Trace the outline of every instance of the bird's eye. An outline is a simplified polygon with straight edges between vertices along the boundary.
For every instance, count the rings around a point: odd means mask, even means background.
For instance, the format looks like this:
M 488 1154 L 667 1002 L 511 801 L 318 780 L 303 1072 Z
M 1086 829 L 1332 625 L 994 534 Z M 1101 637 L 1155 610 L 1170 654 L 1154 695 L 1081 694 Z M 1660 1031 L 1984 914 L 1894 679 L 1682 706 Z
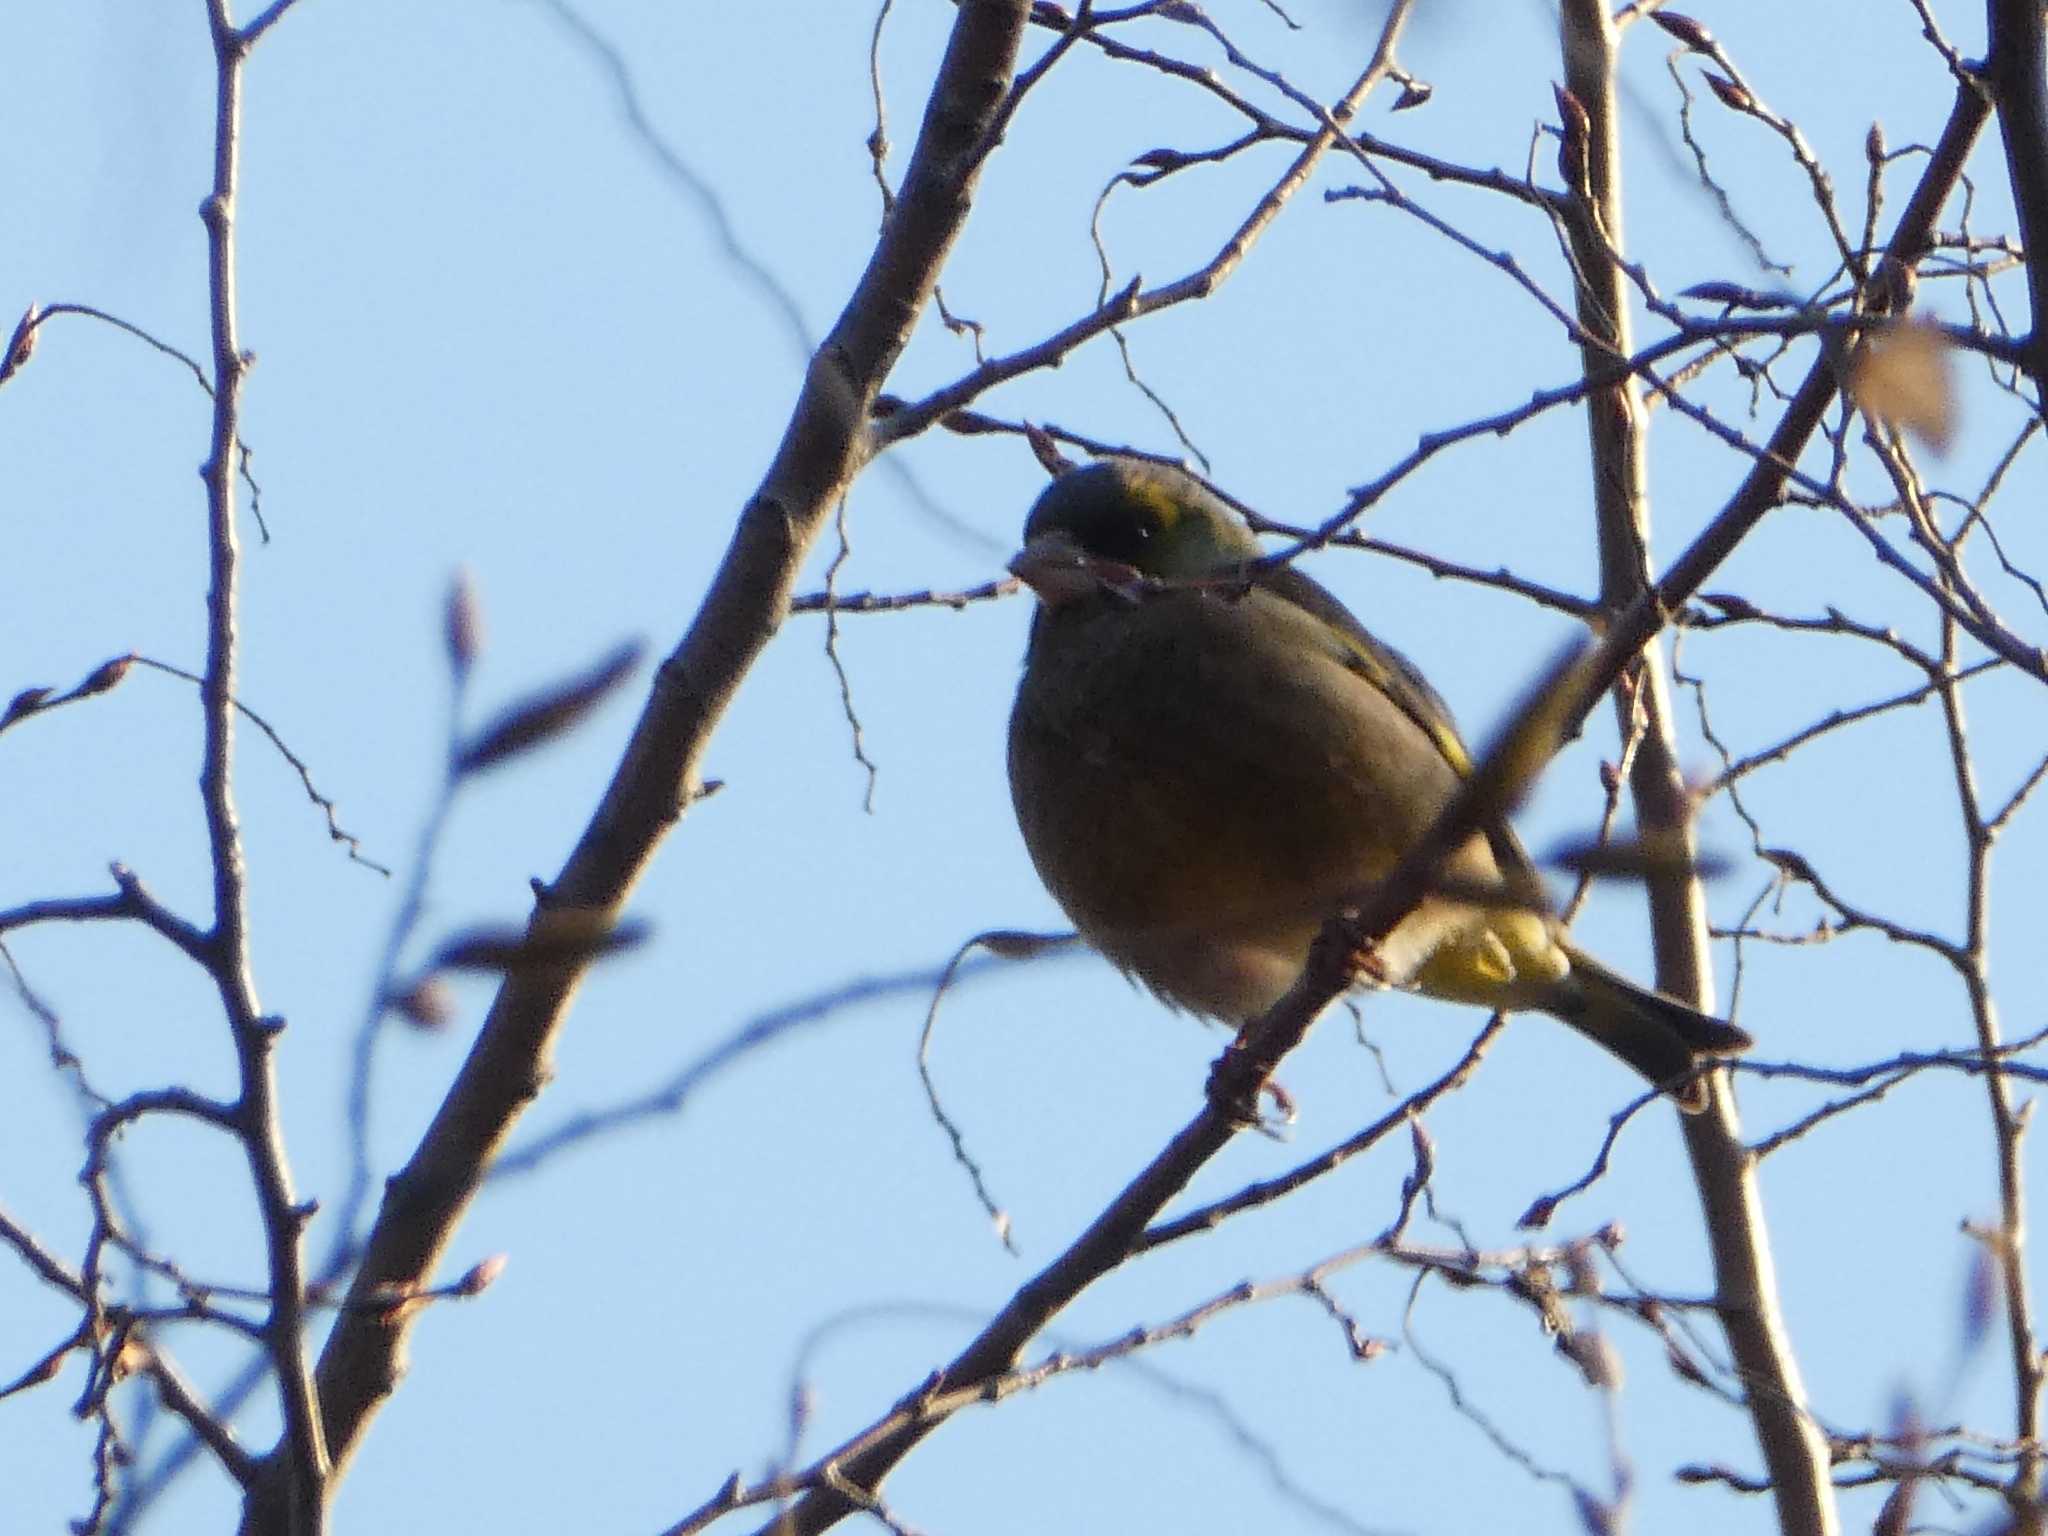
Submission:
M 1142 565 L 1146 552 L 1160 530 L 1157 520 L 1147 512 L 1141 511 L 1134 515 L 1119 509 L 1119 514 L 1099 520 L 1088 543 L 1092 553 L 1104 558 L 1132 565 Z

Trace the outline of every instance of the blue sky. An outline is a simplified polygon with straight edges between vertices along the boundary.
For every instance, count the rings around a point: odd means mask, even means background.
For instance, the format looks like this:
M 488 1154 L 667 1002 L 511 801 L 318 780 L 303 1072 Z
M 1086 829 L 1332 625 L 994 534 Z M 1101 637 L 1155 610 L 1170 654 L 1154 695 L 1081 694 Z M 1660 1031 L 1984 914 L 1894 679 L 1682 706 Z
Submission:
M 449 691 L 438 626 L 451 573 L 468 571 L 488 624 L 469 719 L 632 638 L 673 645 L 782 429 L 804 362 L 788 311 L 724 246 L 711 207 L 816 336 L 838 312 L 874 237 L 868 5 L 583 5 L 576 12 L 618 49 L 679 179 L 629 126 L 604 65 L 548 5 L 302 0 L 248 65 L 240 293 L 252 371 L 244 426 L 271 538 L 248 548 L 242 696 L 278 728 L 373 858 L 404 868 L 438 783 Z M 1222 1039 L 1081 957 L 977 973 L 944 1009 L 932 1068 L 1014 1226 L 1022 1259 L 1001 1248 L 926 1110 L 913 1059 L 929 990 L 908 982 L 740 1057 L 671 1114 L 592 1140 L 486 1192 L 454 1246 L 454 1265 L 509 1256 L 484 1297 L 435 1309 L 337 1501 L 335 1530 L 649 1531 L 787 1456 L 792 1385 L 805 1388 L 811 1452 L 870 1420 L 953 1350 L 1185 1123 Z M 763 1014 L 867 980 L 924 974 L 980 929 L 1058 926 L 1008 810 L 1002 735 L 1029 609 L 1017 600 L 843 621 L 838 645 L 878 776 L 871 815 L 817 618 L 793 618 L 752 675 L 706 762 L 726 788 L 684 820 L 634 900 L 656 937 L 592 978 L 517 1145 L 660 1084 Z M 890 1481 L 891 1508 L 918 1530 L 1576 1531 L 1570 1498 L 1497 1453 L 1402 1336 L 1409 1276 L 1370 1262 L 1334 1284 L 1353 1317 L 1398 1347 L 1363 1366 L 1312 1302 L 1244 1307 L 1187 1342 L 960 1417 Z M 1320 520 L 1429 431 L 1513 406 L 1578 371 L 1563 331 L 1500 273 L 1390 208 L 1321 197 L 1362 177 L 1333 159 L 1218 295 L 1131 329 L 1132 356 L 1230 491 L 1278 518 Z M 0 692 L 71 681 L 127 650 L 190 668 L 202 657 L 206 400 L 186 370 L 101 323 L 64 316 L 0 397 Z M 62 300 L 95 305 L 203 355 L 211 78 L 202 7 L 45 6 L 0 15 L 11 86 L 0 100 L 0 315 Z M 1816 1410 L 1835 1426 L 1884 1427 L 1903 1388 L 1929 1418 L 2009 1432 L 2009 1383 L 1995 1342 L 1957 1368 L 1969 1222 L 1996 1212 L 1982 1089 L 1957 1075 L 1921 1078 L 1768 1161 L 1763 1179 L 1787 1316 Z M 0 738 L 0 904 L 102 890 L 115 859 L 195 919 L 206 902 L 193 690 L 143 669 L 114 691 Z M 1181 85 L 1081 53 L 1035 92 L 990 166 L 943 291 L 1003 351 L 1036 341 L 1095 302 L 1089 211 L 1107 178 L 1147 149 L 1221 143 L 1234 122 Z M 250 842 L 259 995 L 289 1022 L 281 1056 L 292 1165 L 332 1219 L 347 1177 L 346 1062 L 399 886 L 347 860 L 277 754 L 245 732 L 236 780 Z M 1768 836 L 1899 922 L 1959 932 L 1961 863 L 1940 717 L 1926 705 L 1841 732 L 1743 787 Z M 1469 1089 L 1432 1113 L 1440 1244 L 1514 1245 L 1517 1213 L 1584 1170 L 1634 1083 L 1565 1030 L 1517 1019 Z M 1660 32 L 1628 35 L 1628 242 L 1668 296 L 1707 278 L 1815 289 L 1830 257 L 1801 176 L 1770 137 L 1697 93 L 1701 139 L 1790 279 L 1761 275 L 1689 174 Z M 1896 148 L 1939 131 L 1951 84 L 1904 2 L 1727 0 L 1698 8 L 1772 107 L 1798 121 L 1854 209 L 1873 116 Z M 1438 457 L 1373 512 L 1370 533 L 1587 595 L 1595 587 L 1583 418 L 1566 410 Z M 964 588 L 998 575 L 1043 477 L 1018 439 L 930 436 L 899 447 L 854 488 L 844 589 Z M 95 927 L 9 937 L 102 1092 L 175 1082 L 230 1093 L 233 1054 L 200 978 L 140 933 Z M 1846 1065 L 1969 1040 L 1960 989 L 1927 957 L 1857 935 L 1821 947 L 1749 946 L 1739 1015 L 1765 1057 Z M 516 920 L 578 832 L 631 724 L 647 671 L 569 742 L 477 781 L 436 856 L 422 943 L 469 922 Z M 1273 1209 L 1114 1274 L 1060 1321 L 1057 1344 L 1096 1343 L 1368 1240 L 1393 1217 L 1409 1152 L 1398 1143 Z M 1424 0 L 1401 57 L 1436 93 L 1425 108 L 1365 125 L 1449 159 L 1520 172 L 1560 68 L 1546 8 L 1523 0 Z M 1574 627 L 1496 592 L 1347 552 L 1312 569 L 1424 669 L 1481 738 Z M 1610 1451 L 1602 1401 L 1506 1301 L 1429 1286 L 1414 1304 L 1414 1336 L 1529 1456 L 1604 1490 Z M 1768 1530 L 1765 1504 L 1670 1478 L 1682 1462 L 1755 1468 L 1745 1420 L 1670 1376 L 1650 1335 L 1614 1324 L 1628 1379 L 1613 1405 L 1642 1530 Z M 1867 645 L 1736 628 L 1687 640 L 1719 733 L 1738 754 L 1919 679 Z M 149 1124 L 124 1139 L 124 1169 L 154 1241 L 196 1276 L 249 1284 L 261 1260 L 244 1164 L 217 1135 Z M 76 1105 L 12 994 L 0 1004 L 0 1206 L 74 1258 L 86 1234 Z M 1781 509 L 1710 585 L 1790 614 L 1845 611 L 1933 644 L 1929 611 L 1830 511 Z M 1556 1239 L 1624 1225 L 1623 1262 L 1651 1289 L 1697 1296 L 1708 1271 L 1671 1116 L 1634 1121 L 1605 1180 L 1557 1216 Z M 1163 280 L 1205 262 L 1285 161 L 1271 148 L 1106 205 L 1115 280 Z M 1280 1074 L 1301 1110 L 1287 1141 L 1243 1136 L 1197 1182 L 1197 1199 L 1279 1172 L 1386 1110 L 1383 1066 L 1336 1012 Z M 0 1403 L 5 1529 L 53 1530 L 90 1502 L 77 1361 L 51 1386 Z M 1104 342 L 979 404 L 1153 451 L 1178 452 L 1170 426 Z M 1341 0 L 1298 0 L 1294 34 L 1264 5 L 1218 0 L 1213 15 L 1247 52 L 1327 100 L 1363 65 L 1377 17 Z M 402 1161 L 465 1051 L 489 989 L 463 982 L 454 1025 L 382 1040 L 370 1147 L 381 1171 Z M 2011 1034 L 2043 1023 L 2039 810 L 2014 821 L 1993 885 L 1993 978 Z M 1745 460 L 1661 411 L 1651 441 L 1656 564 L 1665 564 L 1740 481 Z M 2002 799 L 2048 748 L 2038 683 L 1996 673 L 1968 691 L 1988 799 Z M 1403 1092 L 1455 1061 L 1483 1020 L 1442 1003 L 1370 997 L 1365 1026 Z M 1399 173 L 1406 190 L 1565 297 L 1554 238 L 1529 211 Z M 1592 827 L 1613 726 L 1604 711 L 1537 788 L 1519 823 L 1538 850 Z M 880 50 L 899 174 L 952 8 L 898 0 Z M 1974 364 L 1958 366 L 1962 436 L 1939 482 L 1974 489 L 2022 420 Z M 76 1318 L 0 1254 L 0 1378 L 47 1350 Z M 1714 801 L 1702 837 L 1733 866 L 1709 891 L 1715 922 L 1734 924 L 1769 878 L 1739 820 Z M 1639 899 L 1600 889 L 1576 932 L 1623 971 L 1650 973 Z M 236 1504 L 228 1481 L 200 1465 L 152 1506 L 143 1530 L 218 1530 Z M 2038 441 L 1998 502 L 2015 563 L 2048 565 Z M 891 384 L 914 397 L 972 366 L 969 343 L 928 321 Z M 1824 1091 L 1744 1079 L 1753 1133 L 1795 1121 Z M 1977 155 L 1973 229 L 2012 228 L 1991 135 Z M 171 1342 L 209 1390 L 236 1374 L 237 1348 L 188 1329 Z M 1187 27 L 1134 31 L 1260 92 Z M 1700 397 L 1758 437 L 1745 389 L 1710 378 Z M 2048 616 L 2007 582 L 1988 589 L 2038 643 Z M 1680 693 L 1687 767 L 1718 766 Z M 1796 891 L 1770 927 L 1810 928 L 1819 908 Z M 1943 12 L 1965 53 L 1982 48 L 1979 13 Z M 1938 315 L 1967 321 L 1957 284 L 1926 286 Z M 275 1432 L 260 1403 L 237 1427 L 258 1448 Z

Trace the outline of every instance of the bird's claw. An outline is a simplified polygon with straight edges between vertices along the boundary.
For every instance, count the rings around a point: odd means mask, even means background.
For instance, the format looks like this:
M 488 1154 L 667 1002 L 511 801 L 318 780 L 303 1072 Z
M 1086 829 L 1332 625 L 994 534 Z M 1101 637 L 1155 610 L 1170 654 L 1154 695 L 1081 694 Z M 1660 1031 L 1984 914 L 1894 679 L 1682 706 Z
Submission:
M 1355 913 L 1345 911 L 1319 931 L 1311 949 L 1311 964 L 1326 974 L 1342 979 L 1348 988 L 1361 982 L 1384 988 L 1393 982 L 1379 940 L 1364 936 L 1357 930 Z
M 1227 1118 L 1234 1130 L 1255 1130 L 1275 1139 L 1285 1139 L 1285 1131 L 1295 1122 L 1298 1112 L 1294 1097 L 1282 1084 L 1270 1077 L 1247 1083 L 1241 1063 L 1244 1049 L 1241 1038 L 1234 1039 L 1212 1066 L 1204 1091 L 1210 1105 Z M 1261 1112 L 1260 1099 L 1269 1097 L 1274 1104 L 1271 1117 Z

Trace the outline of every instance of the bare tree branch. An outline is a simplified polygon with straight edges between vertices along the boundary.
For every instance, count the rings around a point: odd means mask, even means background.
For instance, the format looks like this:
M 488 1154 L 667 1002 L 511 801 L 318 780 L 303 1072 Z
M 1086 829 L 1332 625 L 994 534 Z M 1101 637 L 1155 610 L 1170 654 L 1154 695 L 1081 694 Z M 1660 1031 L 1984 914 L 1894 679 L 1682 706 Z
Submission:
M 993 144 L 986 134 L 1002 105 L 1028 12 L 1028 0 L 969 0 L 961 4 L 896 205 L 844 312 L 813 358 L 777 455 L 740 517 L 723 563 L 689 631 L 663 666 L 612 783 L 532 922 L 544 931 L 556 910 L 615 914 L 692 795 L 707 742 L 750 668 L 786 616 L 796 572 L 846 486 L 874 451 L 866 426 L 870 408 L 917 321 L 970 206 L 975 182 Z M 352 1298 L 426 1283 L 512 1125 L 534 1097 L 585 966 L 567 963 L 508 976 L 462 1069 L 408 1165 L 390 1181 L 351 1291 Z M 318 1374 L 320 1403 L 337 1471 L 346 1467 L 370 1420 L 394 1386 L 410 1328 L 404 1321 L 368 1320 L 353 1310 L 342 1313 L 322 1352 Z M 244 1514 L 245 1533 L 281 1531 L 288 1500 L 274 1464 Z
M 2048 42 L 2048 17 L 2038 0 L 1987 0 L 1988 57 L 1982 74 L 1995 101 L 2026 262 L 2032 320 L 2027 368 L 2034 378 L 2037 408 L 2048 414 Z
M 249 35 L 236 29 L 226 0 L 208 0 L 215 73 L 214 168 L 212 187 L 200 210 L 208 236 L 213 402 L 210 452 L 201 472 L 207 495 L 210 582 L 201 698 L 204 732 L 200 781 L 214 900 L 209 969 L 232 1033 L 240 1083 L 234 1114 L 256 1189 L 270 1275 L 270 1310 L 265 1333 L 279 1385 L 284 1432 L 280 1455 L 280 1527 L 295 1536 L 316 1536 L 325 1529 L 330 1461 L 326 1434 L 313 1386 L 306 1334 L 306 1289 L 301 1242 L 313 1209 L 298 1202 L 286 1157 L 273 1051 L 283 1021 L 264 1015 L 257 997 L 249 947 L 245 855 L 233 792 L 234 743 L 240 550 L 235 489 L 242 387 L 250 363 L 238 327 L 235 231 L 239 182 L 243 66 L 255 38 L 284 12 L 282 3 L 260 18 Z

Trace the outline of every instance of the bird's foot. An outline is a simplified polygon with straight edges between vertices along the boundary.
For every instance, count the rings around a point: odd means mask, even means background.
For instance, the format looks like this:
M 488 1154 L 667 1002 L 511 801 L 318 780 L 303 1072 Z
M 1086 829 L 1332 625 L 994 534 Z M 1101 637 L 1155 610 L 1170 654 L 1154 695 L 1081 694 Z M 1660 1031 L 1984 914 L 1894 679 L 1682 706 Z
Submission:
M 1394 984 L 1380 941 L 1360 934 L 1356 928 L 1356 913 L 1348 910 L 1321 927 L 1311 947 L 1310 964 L 1324 974 L 1342 981 L 1346 990 L 1361 983 L 1383 988 Z
M 1269 1077 L 1248 1083 L 1243 1034 L 1238 1035 L 1213 1064 L 1204 1091 L 1210 1104 L 1227 1117 L 1235 1130 L 1255 1130 L 1274 1139 L 1283 1141 L 1298 1115 L 1296 1100 L 1283 1084 Z M 1261 1099 L 1272 1100 L 1272 1114 L 1265 1114 L 1261 1108 Z
M 1205 1096 L 1211 1107 L 1224 1117 L 1235 1130 L 1255 1128 L 1260 1122 L 1257 1103 L 1260 1087 L 1256 1081 L 1248 1081 L 1245 1053 L 1241 1035 L 1232 1041 L 1212 1064 L 1205 1086 Z
M 1259 1121 L 1256 1128 L 1269 1138 L 1278 1141 L 1286 1141 L 1298 1117 L 1298 1109 L 1294 1096 L 1276 1079 L 1268 1079 L 1262 1086 L 1262 1093 L 1272 1101 L 1272 1113 Z

